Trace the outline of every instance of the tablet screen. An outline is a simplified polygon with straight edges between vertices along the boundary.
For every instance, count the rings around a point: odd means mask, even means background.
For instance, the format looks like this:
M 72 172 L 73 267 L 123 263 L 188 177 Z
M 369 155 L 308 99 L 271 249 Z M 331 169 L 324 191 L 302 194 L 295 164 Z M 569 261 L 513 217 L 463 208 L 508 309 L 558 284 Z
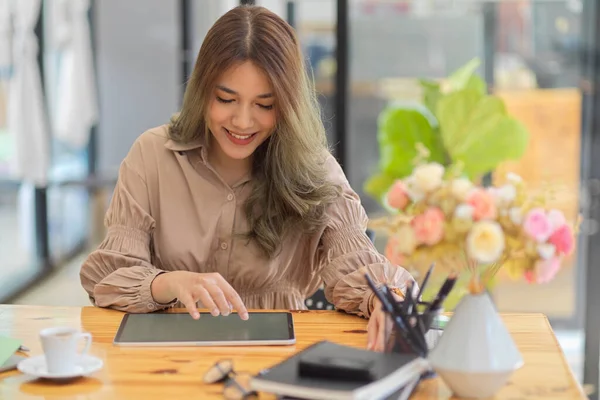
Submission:
M 293 322 L 291 313 L 285 312 L 254 312 L 249 314 L 249 319 L 244 321 L 235 313 L 228 316 L 213 316 L 209 313 L 201 313 L 201 317 L 196 321 L 187 313 L 169 313 L 125 314 L 114 340 L 115 344 L 128 345 L 134 345 L 138 344 L 153 345 L 168 344 L 172 345 L 235 344 L 291 344 L 295 342 Z

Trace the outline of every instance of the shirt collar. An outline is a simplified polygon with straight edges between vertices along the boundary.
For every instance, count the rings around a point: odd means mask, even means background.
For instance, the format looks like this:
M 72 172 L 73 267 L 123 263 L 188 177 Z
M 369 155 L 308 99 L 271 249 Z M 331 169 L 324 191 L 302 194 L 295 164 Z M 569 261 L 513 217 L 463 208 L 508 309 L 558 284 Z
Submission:
M 174 151 L 187 151 L 197 149 L 203 147 L 204 145 L 203 141 L 199 139 L 188 143 L 183 143 L 177 142 L 169 138 L 164 145 L 167 149 Z
M 183 156 L 183 152 L 195 150 L 200 149 L 200 160 L 206 165 L 207 161 L 206 147 L 203 139 L 197 139 L 188 143 L 182 143 L 169 139 L 165 142 L 164 147 L 168 149 L 179 153 Z
M 191 151 L 192 150 L 200 149 L 200 158 L 203 163 L 207 165 L 207 160 L 206 147 L 202 139 L 198 139 L 188 143 L 183 143 L 177 142 L 171 139 L 169 139 L 165 142 L 164 147 L 170 150 L 177 152 Z M 251 173 L 248 173 L 239 181 L 233 186 L 234 188 L 243 184 L 251 180 Z

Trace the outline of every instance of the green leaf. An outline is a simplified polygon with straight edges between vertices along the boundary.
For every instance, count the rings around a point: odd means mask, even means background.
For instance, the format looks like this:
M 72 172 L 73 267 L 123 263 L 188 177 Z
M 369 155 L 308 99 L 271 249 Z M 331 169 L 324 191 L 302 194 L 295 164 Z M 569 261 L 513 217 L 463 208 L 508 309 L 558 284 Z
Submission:
M 420 79 L 419 82 L 422 88 L 423 94 L 423 102 L 425 106 L 429 109 L 432 114 L 435 114 L 437 107 L 437 103 L 439 99 L 442 95 L 440 91 L 440 86 L 438 82 L 424 79 Z
M 483 79 L 473 74 L 480 64 L 479 58 L 474 58 L 450 75 L 447 79 L 447 86 L 446 93 L 448 94 L 465 89 L 472 89 L 484 96 L 487 91 L 487 86 Z M 419 79 L 419 84 L 421 85 L 423 93 L 423 103 L 437 118 L 437 103 L 444 95 L 441 91 L 440 83 L 436 81 L 428 79 Z
M 439 89 L 439 82 L 438 82 L 434 80 L 423 78 L 419 78 L 421 79 L 418 79 L 419 84 L 424 88 L 435 88 Z
M 527 148 L 529 137 L 527 130 L 519 121 L 509 118 L 503 118 L 494 128 L 484 133 L 482 132 L 480 140 L 474 141 L 460 153 L 455 155 L 456 159 L 464 162 L 465 166 L 465 173 L 472 177 L 480 176 L 495 169 L 502 162 L 508 160 L 518 160 L 523 156 Z
M 447 79 L 448 88 L 446 93 L 451 93 L 465 89 L 472 89 L 484 96 L 487 91 L 487 86 L 483 79 L 477 75 L 474 75 L 475 70 L 480 66 L 480 59 L 475 58 L 451 74 Z M 423 94 L 423 103 L 433 114 L 437 116 L 437 104 L 440 98 L 444 96 L 441 91 L 440 83 L 436 81 L 428 79 L 419 79 L 418 81 L 422 88 Z
M 470 80 L 473 74 L 480 65 L 481 63 L 479 58 L 474 58 L 448 76 L 447 80 L 450 88 L 450 92 L 453 92 L 457 90 L 461 90 L 466 87 Z
M 395 178 L 382 173 L 380 173 L 369 178 L 365 183 L 363 187 L 364 191 L 371 196 L 379 201 L 380 201 L 396 179 Z
M 446 95 L 438 103 L 437 114 L 440 125 L 442 139 L 447 151 L 451 156 L 455 151 L 455 147 L 461 144 L 472 131 L 470 125 L 475 117 L 477 120 L 480 116 L 473 116 L 472 114 L 480 101 L 484 96 L 472 89 L 466 89 Z
M 380 114 L 378 120 L 378 138 L 380 158 L 379 163 L 379 173 L 369 179 L 364 186 L 365 192 L 381 202 L 384 195 L 395 180 L 404 178 L 410 174 L 414 168 L 413 161 L 418 154 L 416 143 L 420 143 L 430 150 L 430 161 L 445 162 L 446 157 L 438 128 L 437 120 L 429 109 L 420 104 L 395 102 L 388 105 Z
M 391 105 L 381 113 L 378 123 L 379 127 L 378 138 L 380 149 L 380 168 L 382 172 L 391 177 L 402 178 L 410 174 L 413 168 L 413 161 L 417 154 L 417 143 L 421 143 L 430 150 L 430 160 L 439 162 L 443 162 L 443 154 L 439 136 L 432 125 L 435 120 L 425 114 L 415 106 L 405 105 Z
M 466 84 L 464 88 L 467 89 L 472 89 L 483 95 L 487 93 L 487 85 L 484 80 L 480 77 L 476 75 L 472 75 Z
M 508 159 L 517 160 L 525 153 L 529 137 L 527 131 L 523 125 L 508 116 L 503 101 L 495 96 L 482 95 L 477 89 L 470 88 L 452 93 L 439 100 L 437 111 L 443 142 L 448 153 L 453 162 L 462 161 L 464 165 L 464 171 L 469 177 L 474 178 L 491 171 L 500 163 Z

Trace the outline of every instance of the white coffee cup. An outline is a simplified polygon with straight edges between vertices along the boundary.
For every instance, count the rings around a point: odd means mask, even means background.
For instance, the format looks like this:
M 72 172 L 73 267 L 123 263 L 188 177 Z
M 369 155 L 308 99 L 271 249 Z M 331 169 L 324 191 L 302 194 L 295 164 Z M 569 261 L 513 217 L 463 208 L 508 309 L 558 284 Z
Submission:
M 92 341 L 92 335 L 86 332 L 82 332 L 74 328 L 66 327 L 55 327 L 43 329 L 40 333 L 40 337 L 45 356 L 48 373 L 58 374 L 73 373 L 76 369 L 78 357 L 87 353 Z M 85 343 L 81 352 L 77 352 L 80 339 L 85 339 Z

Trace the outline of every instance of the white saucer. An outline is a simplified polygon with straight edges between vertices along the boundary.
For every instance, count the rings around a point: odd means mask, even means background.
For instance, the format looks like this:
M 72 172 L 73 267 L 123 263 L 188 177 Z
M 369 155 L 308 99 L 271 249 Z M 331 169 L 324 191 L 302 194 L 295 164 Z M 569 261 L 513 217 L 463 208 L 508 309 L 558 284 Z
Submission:
M 88 375 L 99 370 L 103 367 L 103 361 L 95 356 L 87 355 L 80 356 L 76 362 L 76 367 L 73 372 L 69 373 L 52 374 L 47 371 L 46 360 L 44 355 L 38 355 L 40 356 L 31 357 L 21 361 L 17 366 L 18 370 L 24 373 L 38 378 L 51 379 L 71 379 Z

